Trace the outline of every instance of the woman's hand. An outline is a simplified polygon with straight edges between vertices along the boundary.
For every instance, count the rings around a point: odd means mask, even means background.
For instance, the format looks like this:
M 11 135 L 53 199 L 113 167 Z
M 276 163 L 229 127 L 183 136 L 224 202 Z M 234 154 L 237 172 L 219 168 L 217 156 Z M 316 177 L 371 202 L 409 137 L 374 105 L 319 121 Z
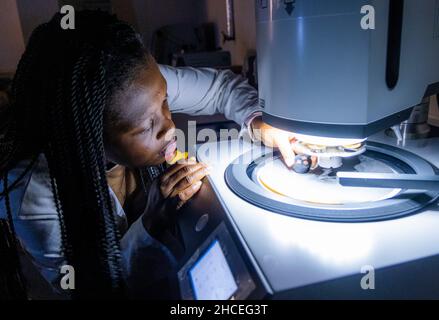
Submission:
M 278 148 L 287 166 L 290 168 L 295 164 L 296 159 L 295 142 L 297 141 L 293 133 L 278 129 L 271 126 L 263 122 L 261 116 L 253 120 L 251 124 L 251 129 L 255 138 L 258 140 L 263 142 L 267 147 L 274 148 Z M 317 161 L 316 157 L 312 157 L 312 166 L 315 166 Z
M 194 158 L 187 160 L 183 160 L 172 166 L 162 175 L 160 179 L 155 180 L 149 188 L 147 194 L 147 205 L 142 218 L 143 225 L 154 238 L 160 239 L 164 232 L 174 225 L 178 216 L 178 210 L 200 190 L 202 185 L 202 180 L 208 173 L 208 166 L 202 163 L 197 163 Z
M 202 179 L 209 174 L 209 169 L 207 165 L 203 163 L 197 163 L 195 159 L 191 157 L 191 159 L 179 161 L 179 162 L 172 166 L 164 173 L 160 179 L 160 188 L 162 195 L 165 199 L 174 198 L 178 197 L 179 201 L 178 202 L 177 209 L 179 209 L 201 189 L 202 185 Z

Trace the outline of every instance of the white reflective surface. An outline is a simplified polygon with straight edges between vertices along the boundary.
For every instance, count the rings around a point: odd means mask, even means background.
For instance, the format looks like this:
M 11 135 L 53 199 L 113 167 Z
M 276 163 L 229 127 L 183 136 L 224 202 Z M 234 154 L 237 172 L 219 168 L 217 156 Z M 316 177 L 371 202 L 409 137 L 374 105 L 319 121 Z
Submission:
M 374 201 L 379 201 L 391 198 L 397 195 L 401 190 L 397 189 L 363 188 L 345 187 L 340 185 L 335 177 L 326 177 L 323 175 L 317 175 L 313 173 L 303 174 L 299 174 L 287 168 L 282 160 L 278 159 L 274 161 L 268 161 L 258 170 L 257 179 L 261 186 L 262 186 L 270 192 L 274 192 L 292 199 L 311 203 L 336 205 L 362 203 Z M 360 161 L 355 167 L 356 172 L 389 173 L 397 173 L 390 166 L 378 160 L 363 155 L 359 157 Z
M 234 141 L 215 144 L 204 144 L 198 152 L 199 159 L 210 164 L 215 168 L 209 178 L 224 207 L 244 239 L 269 283 L 276 292 L 360 273 L 362 267 L 367 266 L 381 268 L 439 254 L 439 206 L 437 202 L 422 213 L 401 219 L 381 222 L 353 224 L 343 223 L 332 223 L 303 220 L 272 213 L 248 203 L 237 196 L 229 189 L 224 180 L 224 173 L 228 165 L 245 152 L 252 148 L 250 144 Z M 425 158 L 439 167 L 439 138 L 414 142 L 405 148 Z M 380 134 L 369 140 L 395 145 L 395 140 Z M 205 152 L 208 148 L 216 152 Z

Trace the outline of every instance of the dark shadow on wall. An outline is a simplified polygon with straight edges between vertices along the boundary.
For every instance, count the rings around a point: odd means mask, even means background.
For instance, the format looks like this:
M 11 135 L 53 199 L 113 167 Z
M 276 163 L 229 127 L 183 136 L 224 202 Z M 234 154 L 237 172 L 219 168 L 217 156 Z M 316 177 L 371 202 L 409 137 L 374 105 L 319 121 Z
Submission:
M 118 14 L 120 18 L 134 25 L 142 36 L 146 44 L 150 46 L 153 34 L 157 30 L 167 25 L 184 24 L 190 24 L 197 25 L 207 21 L 207 16 L 206 1 L 204 0 L 118 0 L 113 0 L 114 6 L 114 13 Z
M 110 10 L 121 19 L 133 25 L 142 36 L 146 44 L 150 45 L 153 33 L 160 28 L 167 25 L 182 24 L 191 24 L 198 25 L 207 22 L 207 0 L 97 0 L 16 0 L 25 42 L 26 43 L 36 26 L 49 20 L 59 9 L 62 4 L 71 4 L 78 10 L 86 8 L 90 9 L 95 8 L 100 8 L 104 10 Z
M 59 9 L 57 0 L 16 0 L 25 44 L 27 43 L 31 35 L 33 30 L 39 25 L 51 19 L 51 18 Z

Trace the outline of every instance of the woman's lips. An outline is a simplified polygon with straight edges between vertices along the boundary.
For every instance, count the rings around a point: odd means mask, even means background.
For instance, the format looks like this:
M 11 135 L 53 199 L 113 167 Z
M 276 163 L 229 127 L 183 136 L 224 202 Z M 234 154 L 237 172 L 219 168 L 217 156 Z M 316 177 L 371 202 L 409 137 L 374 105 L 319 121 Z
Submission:
M 171 162 L 175 156 L 175 155 L 177 148 L 177 143 L 178 142 L 174 141 L 167 145 L 167 146 L 162 152 L 162 154 L 167 162 Z

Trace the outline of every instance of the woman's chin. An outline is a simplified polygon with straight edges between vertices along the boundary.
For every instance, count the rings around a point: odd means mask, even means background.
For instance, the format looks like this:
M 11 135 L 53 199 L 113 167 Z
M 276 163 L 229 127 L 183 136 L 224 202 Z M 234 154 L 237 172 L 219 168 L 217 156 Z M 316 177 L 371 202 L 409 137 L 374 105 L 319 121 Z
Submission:
M 160 156 L 160 157 L 155 158 L 141 161 L 135 161 L 137 162 L 130 164 L 132 165 L 125 165 L 131 168 L 141 168 L 154 166 L 158 166 L 164 163 L 165 162 L 165 158 Z
M 152 158 L 146 159 L 140 163 L 139 162 L 137 167 L 142 167 L 157 166 L 161 165 L 165 163 L 166 163 L 166 159 L 164 155 L 158 154 L 156 157 Z
M 166 163 L 166 158 L 163 156 L 159 156 L 153 165 L 154 166 L 156 166 Z

